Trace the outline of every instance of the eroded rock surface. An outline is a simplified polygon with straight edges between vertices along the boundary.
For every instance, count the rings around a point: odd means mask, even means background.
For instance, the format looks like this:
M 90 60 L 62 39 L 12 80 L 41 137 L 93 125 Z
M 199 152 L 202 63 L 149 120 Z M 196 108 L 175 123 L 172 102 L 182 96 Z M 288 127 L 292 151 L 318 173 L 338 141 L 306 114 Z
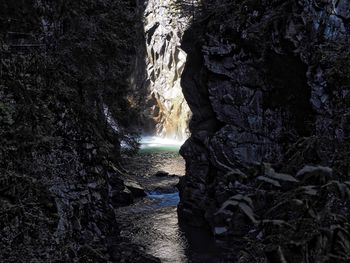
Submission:
M 147 81 L 145 85 L 149 95 L 146 102 L 145 119 L 145 132 L 151 134 L 156 134 L 165 137 L 179 139 L 185 139 L 190 115 L 190 111 L 181 91 L 180 79 L 186 59 L 186 54 L 181 48 L 179 43 L 185 29 L 189 21 L 187 17 L 183 16 L 174 9 L 174 0 L 167 0 L 159 2 L 158 0 L 149 0 L 147 4 L 144 17 L 147 56 L 146 60 L 147 74 Z
M 243 1 L 236 3 L 229 1 L 220 1 L 215 6 L 204 0 L 204 16 L 185 33 L 182 45 L 188 56 L 181 82 L 184 94 L 193 114 L 190 124 L 191 136 L 182 147 L 181 153 L 186 160 L 187 167 L 186 176 L 181 179 L 179 213 L 185 221 L 201 226 L 209 225 L 217 235 L 245 235 L 249 230 L 243 222 L 250 220 L 245 212 L 241 215 L 219 210 L 227 200 L 238 194 L 246 195 L 252 198 L 255 205 L 258 198 L 258 189 L 266 184 L 281 190 L 281 194 L 290 189 L 265 177 L 258 165 L 271 162 L 275 172 L 294 175 L 306 165 L 332 166 L 334 172 L 331 179 L 343 181 L 348 175 L 350 110 L 349 83 L 349 24 L 347 19 L 349 6 L 347 1 L 310 1 Z M 253 211 L 263 219 L 264 215 L 260 209 L 267 209 L 274 201 L 268 198 Z M 341 214 L 346 204 L 340 208 L 335 208 L 336 212 Z M 330 182 L 328 177 L 318 184 Z M 240 202 L 236 200 L 230 204 L 235 206 Z M 248 211 L 244 205 L 242 211 Z
M 138 6 L 128 1 L 57 1 L 1 1 L 0 6 L 0 204 L 0 262 L 159 262 L 152 257 L 146 256 L 139 247 L 129 244 L 119 236 L 120 229 L 116 220 L 114 208 L 132 203 L 134 196 L 124 183 L 120 165 L 120 145 L 124 135 L 122 130 L 133 115 L 126 98 L 128 84 L 126 80 L 131 71 L 130 66 L 135 54 L 133 34 L 143 34 L 135 30 L 141 22 L 138 12 Z M 111 123 L 104 113 L 104 105 L 108 106 L 118 125 Z M 129 188 L 140 194 L 141 190 L 129 184 Z M 128 108 L 128 116 L 116 113 L 124 111 Z

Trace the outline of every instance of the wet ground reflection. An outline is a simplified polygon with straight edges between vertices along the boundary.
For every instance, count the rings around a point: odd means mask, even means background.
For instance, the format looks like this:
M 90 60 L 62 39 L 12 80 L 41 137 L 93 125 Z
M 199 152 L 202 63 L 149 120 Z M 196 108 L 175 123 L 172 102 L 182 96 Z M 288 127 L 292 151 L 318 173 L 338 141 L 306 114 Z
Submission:
M 220 262 L 220 257 L 222 254 L 222 248 L 205 230 L 187 227 L 183 226 L 179 226 L 176 207 L 178 202 L 178 193 L 163 194 L 154 192 L 149 194 L 146 198 L 129 207 L 120 208 L 117 212 L 120 220 L 122 230 L 121 235 L 129 239 L 133 242 L 144 247 L 145 252 L 160 258 L 162 262 L 202 262 L 206 263 L 215 262 Z
M 179 196 L 175 186 L 178 183 L 179 177 L 183 176 L 185 171 L 185 164 L 182 158 L 178 153 L 179 145 L 170 145 L 168 143 L 158 144 L 153 142 L 144 144 L 138 156 L 133 157 L 125 160 L 125 168 L 133 174 L 133 179 L 141 183 L 145 188 L 149 195 L 130 206 L 124 207 L 117 209 L 117 216 L 120 226 L 122 236 L 143 247 L 147 253 L 160 258 L 162 262 L 168 263 L 189 262 L 199 263 L 224 262 L 231 262 L 221 259 L 224 251 L 223 246 L 215 242 L 211 235 L 203 229 L 193 228 L 179 225 L 177 213 L 177 205 L 179 201 Z M 171 175 L 163 177 L 158 177 L 153 174 L 160 170 L 168 172 Z M 175 174 L 179 176 L 169 176 Z

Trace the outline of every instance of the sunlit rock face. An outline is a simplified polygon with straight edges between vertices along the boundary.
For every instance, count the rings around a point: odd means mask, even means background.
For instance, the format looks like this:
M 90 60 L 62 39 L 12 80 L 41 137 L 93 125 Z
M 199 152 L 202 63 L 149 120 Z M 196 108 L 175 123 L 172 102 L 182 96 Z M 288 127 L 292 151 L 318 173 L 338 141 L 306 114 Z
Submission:
M 172 0 L 158 1 L 160 0 L 150 0 L 147 4 L 144 15 L 144 21 L 146 42 L 147 56 L 146 60 L 147 68 L 147 77 L 146 86 L 149 95 L 147 99 L 144 116 L 147 121 L 144 125 L 145 132 L 163 137 L 177 139 L 182 139 L 186 138 L 187 128 L 190 115 L 190 110 L 183 96 L 180 84 L 180 79 L 186 59 L 186 55 L 179 45 L 180 41 L 189 19 L 182 17 L 175 10 Z

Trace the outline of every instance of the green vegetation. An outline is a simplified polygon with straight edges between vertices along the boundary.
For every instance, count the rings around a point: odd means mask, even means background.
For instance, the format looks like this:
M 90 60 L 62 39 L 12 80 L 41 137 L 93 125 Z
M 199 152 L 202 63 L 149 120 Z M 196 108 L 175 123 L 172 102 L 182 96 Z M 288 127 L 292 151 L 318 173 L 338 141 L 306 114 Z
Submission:
M 344 181 L 332 173 L 331 168 L 306 166 L 295 176 L 278 173 L 268 164 L 264 163 L 244 173 L 237 169 L 226 174 L 222 180 L 227 186 L 234 181 L 236 188 L 229 187 L 234 194 L 226 201 L 222 205 L 216 214 L 216 221 L 229 215 L 230 220 L 223 222 L 230 231 L 233 239 L 245 245 L 237 247 L 240 251 L 238 254 L 239 262 L 261 262 L 262 258 L 266 258 L 270 262 L 347 262 L 350 258 L 350 231 L 348 206 L 350 202 L 350 181 Z

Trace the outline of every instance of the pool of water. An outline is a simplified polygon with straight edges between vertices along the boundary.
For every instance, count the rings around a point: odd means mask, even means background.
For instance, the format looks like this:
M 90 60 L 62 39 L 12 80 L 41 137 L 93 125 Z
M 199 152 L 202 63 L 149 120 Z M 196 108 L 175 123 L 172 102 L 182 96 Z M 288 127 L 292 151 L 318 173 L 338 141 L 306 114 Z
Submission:
M 173 207 L 177 206 L 180 200 L 179 198 L 179 194 L 178 192 L 172 193 L 165 193 L 153 192 L 149 192 L 148 194 L 147 192 L 147 197 L 154 200 L 156 200 L 159 202 L 156 202 L 154 208 L 156 209 L 164 207 Z
M 162 138 L 154 136 L 151 136 L 147 137 L 143 137 L 141 140 L 141 147 L 139 152 L 142 154 L 143 153 L 158 152 L 178 152 L 181 146 L 184 142 L 185 141 L 181 141 L 175 140 Z

